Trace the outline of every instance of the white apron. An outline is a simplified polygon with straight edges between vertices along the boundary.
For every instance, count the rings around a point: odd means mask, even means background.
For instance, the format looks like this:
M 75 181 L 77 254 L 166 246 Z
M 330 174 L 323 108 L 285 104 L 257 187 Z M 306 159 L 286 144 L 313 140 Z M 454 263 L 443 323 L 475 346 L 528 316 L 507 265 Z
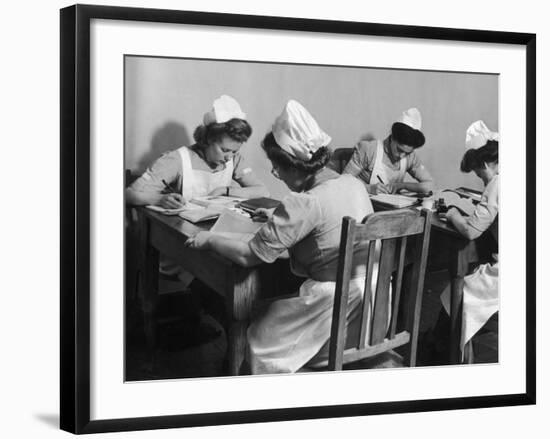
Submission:
M 391 169 L 383 163 L 383 158 L 385 154 L 382 141 L 378 139 L 377 144 L 376 156 L 369 184 L 376 184 L 380 183 L 379 176 L 384 184 L 397 183 L 403 182 L 406 174 L 406 157 L 400 158 L 400 166 L 398 170 Z
M 498 261 L 491 264 L 489 263 L 480 265 L 473 273 L 464 278 L 462 322 L 462 328 L 460 345 L 462 354 L 464 351 L 464 346 L 485 324 L 499 309 L 498 276 Z M 450 285 L 443 292 L 441 296 L 442 303 L 447 313 L 450 314 Z
M 322 282 L 308 279 L 300 287 L 298 296 L 273 300 L 262 314 L 251 323 L 248 329 L 249 357 L 252 374 L 293 373 L 308 363 L 313 365 L 328 361 L 329 342 L 333 310 L 333 304 L 336 282 L 332 281 Z M 365 278 L 359 277 L 350 281 L 346 322 L 347 332 L 346 348 L 356 346 L 359 340 L 362 301 Z M 375 280 L 378 274 L 374 273 L 372 291 L 369 309 L 373 309 L 376 295 Z M 388 316 L 387 329 L 390 322 L 391 303 L 388 303 Z M 370 335 L 370 324 L 367 323 L 367 340 Z
M 178 149 L 182 163 L 182 196 L 188 201 L 193 198 L 207 195 L 213 190 L 219 187 L 230 186 L 232 181 L 234 165 L 232 159 L 227 162 L 224 170 L 213 173 L 209 171 L 193 169 L 192 167 L 190 151 L 188 147 L 184 146 Z
M 268 309 L 252 322 L 247 331 L 251 371 L 254 374 L 283 373 L 291 373 L 295 372 L 316 356 L 326 356 L 327 352 L 320 352 L 329 339 L 330 335 L 335 287 L 336 282 L 322 282 L 308 279 L 301 285 L 298 296 L 274 300 L 269 304 Z M 358 328 L 359 324 L 360 307 L 365 278 L 358 278 L 350 282 L 347 323 Z M 358 333 L 358 329 L 352 332 Z
M 207 171 L 192 169 L 190 149 L 186 146 L 178 148 L 182 163 L 182 195 L 185 200 L 189 201 L 194 198 L 207 195 L 214 189 L 219 187 L 230 186 L 232 181 L 234 165 L 232 159 L 227 162 L 224 170 L 214 173 Z M 179 266 L 167 258 L 161 257 L 160 262 L 160 269 L 161 273 L 169 275 L 176 275 L 186 288 L 194 278 L 192 274 L 184 270 Z

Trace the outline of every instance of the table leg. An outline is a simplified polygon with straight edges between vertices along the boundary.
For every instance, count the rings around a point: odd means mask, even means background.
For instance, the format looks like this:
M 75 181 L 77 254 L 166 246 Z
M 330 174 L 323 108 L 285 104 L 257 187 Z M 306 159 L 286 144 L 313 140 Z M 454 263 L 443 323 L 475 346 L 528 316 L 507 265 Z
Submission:
M 232 269 L 230 285 L 226 300 L 229 320 L 228 325 L 228 372 L 232 375 L 238 375 L 243 372 L 241 368 L 246 355 L 247 345 L 247 336 L 246 332 L 249 324 L 253 305 L 263 292 L 261 288 L 270 289 L 266 283 L 261 281 L 260 268 L 246 268 L 233 266 Z
M 147 345 L 150 350 L 154 349 L 156 342 L 156 313 L 158 298 L 159 255 L 158 250 L 150 244 L 149 239 L 146 239 L 145 257 L 142 271 L 143 279 L 142 307 L 144 319 L 144 329 Z M 148 227 L 146 227 L 146 233 L 149 233 Z
M 450 360 L 451 364 L 457 364 L 462 362 L 460 344 L 462 325 L 462 313 L 463 297 L 464 277 L 468 270 L 468 261 L 466 247 L 467 243 L 458 243 L 452 252 L 450 272 L 451 278 L 451 289 L 450 306 L 451 310 L 450 317 L 451 322 L 450 335 Z
M 229 374 L 233 376 L 239 375 L 241 372 L 241 367 L 245 358 L 247 343 L 246 332 L 248 325 L 248 321 L 233 321 L 229 324 L 228 333 L 228 360 Z

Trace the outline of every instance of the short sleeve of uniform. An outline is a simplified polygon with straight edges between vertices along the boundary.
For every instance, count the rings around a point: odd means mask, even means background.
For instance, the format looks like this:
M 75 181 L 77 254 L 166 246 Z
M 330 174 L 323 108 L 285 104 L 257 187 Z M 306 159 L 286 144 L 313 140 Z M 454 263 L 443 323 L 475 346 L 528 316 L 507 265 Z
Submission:
M 313 196 L 306 194 L 290 194 L 282 200 L 281 204 L 276 208 L 270 220 L 261 227 L 249 243 L 250 250 L 261 260 L 268 263 L 274 262 L 280 254 L 291 248 L 313 231 L 320 220 L 321 214 L 320 206 L 318 200 Z
M 234 158 L 233 180 L 239 180 L 248 174 L 252 173 L 252 169 L 249 165 L 244 157 L 239 153 L 237 153 Z
M 407 172 L 413 177 L 418 180 L 419 180 L 418 174 L 423 171 L 426 172 L 425 168 L 420 159 L 416 153 L 416 151 L 414 151 L 407 156 Z
M 377 141 L 360 141 L 355 147 L 351 159 L 343 170 L 343 174 L 351 174 L 361 179 L 366 183 L 370 183 L 370 178 L 372 174 L 376 153 Z
M 176 150 L 164 154 L 159 158 L 137 179 L 129 186 L 133 190 L 143 192 L 162 192 L 165 188 L 163 180 L 170 184 L 176 189 L 181 183 L 182 173 L 182 164 L 179 152 Z
M 467 219 L 467 223 L 472 227 L 481 232 L 487 231 L 498 215 L 498 206 L 499 178 L 498 175 L 492 179 L 486 187 L 482 195 L 481 200 L 476 207 L 474 213 Z

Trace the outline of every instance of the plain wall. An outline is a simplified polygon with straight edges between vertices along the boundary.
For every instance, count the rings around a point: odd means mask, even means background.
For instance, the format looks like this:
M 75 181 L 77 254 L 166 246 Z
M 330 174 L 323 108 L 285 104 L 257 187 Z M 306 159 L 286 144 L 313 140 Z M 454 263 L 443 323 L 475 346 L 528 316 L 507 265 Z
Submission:
M 286 193 L 286 186 L 270 175 L 271 166 L 260 147 L 261 141 L 288 99 L 295 99 L 304 105 L 332 138 L 331 148 L 354 146 L 359 139 L 372 136 L 379 138 L 386 137 L 393 123 L 406 108 L 414 106 L 421 111 L 426 144 L 417 151 L 435 179 L 437 188 L 464 186 L 482 188 L 481 181 L 472 174 L 466 175 L 459 172 L 459 164 L 464 151 L 465 130 L 471 122 L 481 118 L 495 131 L 498 126 L 498 75 L 323 66 L 317 66 L 126 56 L 125 143 L 126 167 L 140 174 L 162 152 L 193 143 L 193 130 L 201 123 L 203 114 L 211 108 L 213 100 L 222 94 L 229 94 L 239 101 L 253 129 L 253 135 L 241 150 L 274 196 L 279 197 Z

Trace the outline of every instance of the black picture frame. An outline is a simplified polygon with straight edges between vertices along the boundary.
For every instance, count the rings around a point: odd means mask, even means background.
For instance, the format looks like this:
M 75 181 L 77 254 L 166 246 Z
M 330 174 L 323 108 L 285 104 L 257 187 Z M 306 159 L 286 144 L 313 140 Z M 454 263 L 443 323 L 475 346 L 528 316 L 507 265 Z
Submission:
M 536 316 L 535 312 L 536 268 L 536 205 L 536 169 L 536 38 L 534 34 L 351 22 L 183 11 L 79 5 L 61 9 L 60 31 L 61 137 L 61 189 L 61 244 L 60 401 L 61 429 L 74 433 L 89 433 L 246 423 L 351 416 L 534 404 L 536 400 Z M 291 408 L 234 412 L 189 414 L 121 419 L 90 420 L 90 122 L 90 22 L 94 19 L 193 24 L 197 25 L 346 34 L 472 42 L 497 43 L 526 46 L 526 143 L 527 147 L 526 242 L 526 291 L 531 292 L 526 299 L 526 359 L 525 393 L 491 396 Z

